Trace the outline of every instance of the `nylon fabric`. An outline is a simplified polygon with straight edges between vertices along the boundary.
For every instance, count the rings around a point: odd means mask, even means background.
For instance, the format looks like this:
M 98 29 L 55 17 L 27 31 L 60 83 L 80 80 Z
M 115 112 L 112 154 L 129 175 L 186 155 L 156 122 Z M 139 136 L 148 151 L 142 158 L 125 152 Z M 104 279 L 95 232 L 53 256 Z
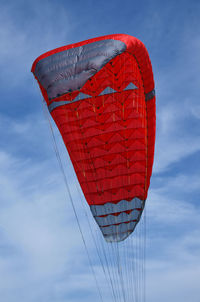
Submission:
M 78 179 L 85 197 L 90 206 L 106 205 L 108 203 L 117 204 L 123 201 L 130 202 L 135 198 L 145 202 L 152 172 L 155 136 L 155 96 L 152 69 L 148 54 L 143 44 L 135 38 L 125 35 L 110 35 L 63 47 L 49 52 L 39 57 L 34 63 L 32 69 L 37 79 L 52 116 L 61 134 L 73 164 Z M 104 236 L 110 236 L 111 241 L 122 240 L 133 231 L 142 213 L 143 207 L 139 208 L 137 218 L 135 216 L 136 210 L 122 215 L 116 215 L 112 220 L 115 224 L 102 225 L 102 219 L 96 217 Z M 93 74 L 87 74 L 86 66 L 89 62 L 90 66 L 98 65 Z M 82 79 L 82 71 L 86 71 L 86 78 Z M 118 49 L 113 50 L 113 45 L 121 45 Z M 70 87 L 65 83 L 69 78 Z M 80 74 L 79 80 L 75 77 Z M 120 231 L 123 237 L 118 236 Z M 130 219 L 132 214 L 135 219 Z M 111 219 L 107 217 L 110 223 Z
M 53 102 L 48 106 L 50 113 L 56 108 L 61 106 L 66 105 L 73 102 L 82 101 L 84 99 L 86 99 L 92 97 L 92 96 L 86 94 L 80 93 L 72 100 L 70 101 L 65 101 Z M 112 88 L 108 87 L 106 87 L 99 95 L 99 96 L 109 94 L 116 92 Z M 127 87 L 123 90 L 133 90 L 138 88 L 133 84 L 133 83 L 129 83 Z
M 144 207 L 144 202 L 138 198 L 134 198 L 130 201 L 122 200 L 120 202 L 116 203 L 106 203 L 102 205 L 91 205 L 90 208 L 93 214 L 93 216 L 103 216 L 117 213 L 124 212 L 136 209 L 139 209 Z
M 85 82 L 97 72 L 109 61 L 116 56 L 126 50 L 126 46 L 123 42 L 114 40 L 103 40 L 84 45 L 79 47 L 73 48 L 60 52 L 51 55 L 39 61 L 36 65 L 34 73 L 37 78 L 46 91 L 48 96 L 50 100 L 71 91 L 80 90 L 85 83 Z

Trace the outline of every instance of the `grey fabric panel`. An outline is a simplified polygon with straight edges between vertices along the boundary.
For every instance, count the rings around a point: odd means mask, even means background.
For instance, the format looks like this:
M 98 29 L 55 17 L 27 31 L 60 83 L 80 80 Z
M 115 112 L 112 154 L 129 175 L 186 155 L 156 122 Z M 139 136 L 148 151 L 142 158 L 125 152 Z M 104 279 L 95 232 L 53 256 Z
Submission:
M 52 102 L 48 107 L 50 112 L 56 108 L 60 106 L 61 106 L 78 101 L 80 101 L 87 98 L 90 98 L 91 96 L 81 92 L 71 101 L 66 101 Z M 105 88 L 99 95 L 100 96 L 108 94 L 112 94 L 116 92 L 118 92 L 114 90 L 109 86 Z M 123 90 L 129 90 L 138 89 L 132 82 Z
M 55 108 L 65 105 L 69 103 L 69 101 L 60 101 L 58 102 L 53 102 L 48 106 L 49 112 L 52 112 Z
M 124 240 L 134 231 L 134 227 L 133 230 L 127 230 L 127 232 L 123 233 L 116 234 L 112 235 L 103 235 L 106 241 L 111 243 L 114 242 L 119 242 Z
M 151 100 L 155 95 L 155 91 L 153 88 L 153 90 L 146 94 L 145 97 L 145 101 Z
M 86 94 L 80 93 L 76 96 L 76 98 L 71 101 L 64 101 L 52 102 L 48 107 L 50 113 L 56 108 L 61 106 L 66 105 L 70 103 L 76 102 L 87 98 L 91 98 L 92 97 Z
M 91 98 L 91 96 L 83 93 L 81 92 L 74 98 L 76 99 L 72 99 L 74 100 L 70 102 L 72 103 L 73 102 L 82 100 L 87 98 Z
M 94 217 L 98 224 L 106 241 L 110 242 L 121 241 L 127 238 L 134 230 L 136 225 L 139 221 L 145 204 L 145 200 L 141 200 L 136 197 L 130 201 L 122 200 L 116 204 L 109 203 L 102 205 L 91 205 L 90 208 Z M 128 214 L 124 212 L 129 210 L 133 210 Z M 115 213 L 121 213 L 117 216 L 111 215 Z M 104 217 L 98 217 L 104 215 Z
M 139 88 L 131 82 L 126 86 L 127 87 L 123 90 L 131 90 L 134 89 L 132 90 L 137 89 Z
M 132 212 L 128 214 L 124 212 L 120 214 L 117 216 L 112 215 L 108 215 L 103 217 L 100 217 L 96 216 L 95 219 L 97 222 L 99 226 L 105 226 L 122 223 L 125 222 L 136 220 L 138 220 L 138 219 L 140 215 L 140 211 L 136 210 L 133 210 Z
M 94 216 L 108 215 L 113 213 L 117 213 L 125 211 L 132 210 L 138 208 L 143 208 L 145 202 L 136 197 L 131 200 L 132 201 L 122 200 L 116 204 L 112 203 L 107 203 L 103 205 L 91 205 L 90 208 L 93 215 Z
M 100 227 L 103 234 L 106 240 L 106 241 L 111 242 L 121 241 L 127 238 L 134 230 L 136 226 L 137 222 L 130 222 L 128 223 L 123 223 L 119 225 L 112 225 L 108 227 Z
M 112 225 L 105 227 L 100 227 L 103 234 L 106 235 L 110 235 L 114 234 L 125 233 L 129 230 L 133 229 L 136 226 L 137 222 L 130 222 L 128 223 L 124 223 L 117 225 Z
M 86 82 L 90 78 L 112 59 L 126 50 L 126 45 L 122 41 L 116 40 L 108 39 L 95 42 L 78 47 L 73 48 L 53 54 L 45 58 L 40 60 L 36 65 L 34 73 L 37 78 L 47 92 L 49 99 L 52 99 L 71 91 L 79 90 Z
M 115 93 L 116 91 L 110 87 L 109 86 L 107 87 L 99 94 L 100 96 L 103 95 L 110 94 L 111 93 Z

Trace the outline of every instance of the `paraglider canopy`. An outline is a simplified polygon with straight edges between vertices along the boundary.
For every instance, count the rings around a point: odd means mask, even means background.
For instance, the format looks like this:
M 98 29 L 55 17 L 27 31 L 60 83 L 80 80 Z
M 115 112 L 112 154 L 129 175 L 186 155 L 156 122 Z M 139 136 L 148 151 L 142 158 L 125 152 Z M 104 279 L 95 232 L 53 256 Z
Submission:
M 147 196 L 152 170 L 154 152 L 155 132 L 155 96 L 153 74 L 150 60 L 146 49 L 142 42 L 132 36 L 121 34 L 116 34 L 96 38 L 81 42 L 61 47 L 46 53 L 37 58 L 33 64 L 32 71 L 39 84 L 40 88 L 49 110 L 62 136 L 73 164 L 75 171 L 85 197 L 89 205 L 93 215 L 107 241 L 119 241 L 123 240 L 132 233 L 141 216 Z

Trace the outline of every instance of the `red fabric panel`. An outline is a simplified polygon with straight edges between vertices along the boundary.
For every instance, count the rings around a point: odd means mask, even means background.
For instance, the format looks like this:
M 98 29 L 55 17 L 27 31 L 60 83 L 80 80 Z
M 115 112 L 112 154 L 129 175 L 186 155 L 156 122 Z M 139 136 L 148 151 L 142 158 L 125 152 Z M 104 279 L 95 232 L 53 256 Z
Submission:
M 115 34 L 113 35 L 108 35 L 87 40 L 72 44 L 57 48 L 53 50 L 47 52 L 38 57 L 33 63 L 31 71 L 34 73 L 35 67 L 38 61 L 51 55 L 71 48 L 77 47 L 94 42 L 102 40 L 109 39 L 119 40 L 125 43 L 127 47 L 127 52 L 135 56 L 139 66 L 144 85 L 144 90 L 146 94 L 154 89 L 154 82 L 151 63 L 149 57 L 148 53 L 144 45 L 141 41 L 136 38 L 129 35 L 123 34 Z M 48 105 L 49 103 L 48 98 L 44 98 L 47 102 Z
M 117 202 L 123 199 L 132 200 L 135 196 L 143 200 L 146 199 L 147 157 L 147 125 L 146 106 L 143 82 L 137 62 L 133 56 L 126 52 L 113 59 L 90 80 L 84 86 L 80 91 L 94 97 L 69 104 L 65 106 L 59 107 L 52 111 L 52 116 L 57 124 L 68 150 L 84 194 L 89 204 L 102 204 L 106 202 Z M 97 96 L 108 86 L 118 92 L 107 95 Z M 139 89 L 122 91 L 131 82 Z
M 151 63 L 145 47 L 142 42 L 133 37 L 126 35 L 111 35 L 81 42 L 53 50 L 39 57 L 34 63 L 32 69 L 33 72 L 38 61 L 54 53 L 103 39 L 115 39 L 123 41 L 127 46 L 127 50 L 113 59 L 107 64 L 88 81 L 85 84 L 80 91 L 92 97 L 85 99 L 59 107 L 53 110 L 51 114 L 60 131 L 68 151 L 84 194 L 88 204 L 103 204 L 107 202 L 111 202 L 116 203 L 121 200 L 132 200 L 135 196 L 145 201 L 150 181 L 152 170 L 154 151 L 155 133 L 155 97 L 151 100 L 145 102 L 145 94 L 154 89 L 154 84 Z M 54 101 L 71 101 L 79 94 L 79 90 L 65 95 L 53 100 Z M 118 92 L 101 96 L 98 95 L 108 86 Z M 131 90 L 124 90 L 131 81 L 139 89 Z M 50 103 L 44 89 L 40 86 L 44 97 L 48 106 Z

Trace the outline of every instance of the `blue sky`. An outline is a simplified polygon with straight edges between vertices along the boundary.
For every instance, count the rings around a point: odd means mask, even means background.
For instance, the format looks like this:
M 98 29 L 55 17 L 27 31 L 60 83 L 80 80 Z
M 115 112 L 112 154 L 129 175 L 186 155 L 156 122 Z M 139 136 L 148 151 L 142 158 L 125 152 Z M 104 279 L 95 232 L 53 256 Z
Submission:
M 91 272 L 89 271 L 87 259 L 52 144 L 52 139 L 38 87 L 30 71 L 32 63 L 37 56 L 51 49 L 101 35 L 116 33 L 127 33 L 142 40 L 149 52 L 153 67 L 156 85 L 157 105 L 157 129 L 155 162 L 146 209 L 147 225 L 147 248 L 146 252 L 147 286 L 147 302 L 163 301 L 199 302 L 200 254 L 200 208 L 199 204 L 200 188 L 200 92 L 200 2 L 195 0 L 187 1 L 117 1 L 70 1 L 11 1 L 0 1 L 0 69 L 1 108 L 0 113 L 0 188 L 1 192 L 0 205 L 0 295 L 3 302 L 40 302 L 93 301 L 97 299 Z M 77 205 L 82 196 L 76 191 L 77 182 L 58 133 L 55 128 L 55 133 L 65 166 L 71 192 Z M 80 217 L 84 229 L 84 218 Z M 104 282 L 100 274 L 100 282 Z

